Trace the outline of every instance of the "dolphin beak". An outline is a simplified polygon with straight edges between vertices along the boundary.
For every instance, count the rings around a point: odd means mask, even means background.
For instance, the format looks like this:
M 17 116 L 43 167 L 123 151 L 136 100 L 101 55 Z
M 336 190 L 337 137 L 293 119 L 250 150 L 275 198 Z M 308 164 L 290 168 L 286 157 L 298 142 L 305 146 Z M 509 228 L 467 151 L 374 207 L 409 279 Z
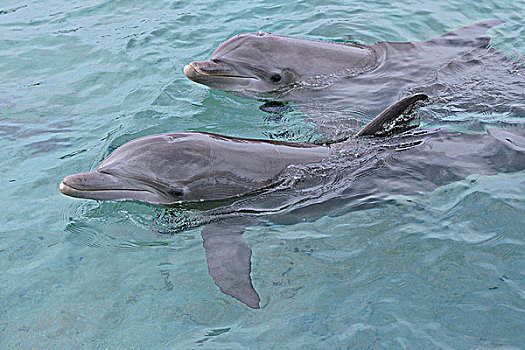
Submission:
M 125 180 L 113 175 L 104 173 L 97 171 L 82 173 L 66 176 L 59 185 L 60 192 L 71 197 L 99 200 L 112 200 L 116 201 L 131 200 L 140 200 L 146 197 L 150 197 L 154 194 L 144 189 L 140 188 L 136 185 L 132 185 Z
M 212 59 L 213 60 L 199 61 L 194 61 L 184 66 L 183 71 L 187 78 L 193 81 L 198 82 L 202 82 L 208 78 L 217 78 L 219 79 L 230 78 L 239 79 L 237 78 L 248 79 L 257 79 L 256 77 L 244 75 L 238 72 L 228 64 L 223 62 L 219 62 Z
M 193 64 L 194 62 L 191 63 L 184 66 L 183 71 L 186 77 L 191 80 L 194 81 L 195 81 L 196 77 L 200 75 L 198 71 L 194 66 Z
M 107 174 L 94 171 L 92 172 L 82 173 L 70 175 L 64 178 L 59 187 L 62 193 L 68 194 L 68 191 L 74 190 L 81 191 L 95 191 L 105 189 L 111 189 L 122 188 L 122 184 L 120 180 L 114 176 Z
M 190 63 L 183 68 L 184 72 L 187 77 L 198 75 L 207 75 L 216 76 L 231 75 L 235 73 L 233 69 L 228 65 L 221 62 L 217 62 L 213 60 L 208 60 L 204 61 L 195 61 Z

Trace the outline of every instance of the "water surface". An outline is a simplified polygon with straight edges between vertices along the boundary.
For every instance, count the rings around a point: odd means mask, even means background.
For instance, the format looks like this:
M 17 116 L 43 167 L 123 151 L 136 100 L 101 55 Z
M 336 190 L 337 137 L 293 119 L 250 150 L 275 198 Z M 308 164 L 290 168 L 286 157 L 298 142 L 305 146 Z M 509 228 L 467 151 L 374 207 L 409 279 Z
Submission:
M 129 203 L 99 203 L 68 198 L 59 193 L 57 185 L 65 175 L 91 170 L 115 148 L 139 136 L 178 130 L 197 130 L 246 137 L 315 140 L 317 129 L 294 110 L 278 123 L 259 109 L 261 102 L 207 89 L 184 78 L 182 66 L 191 61 L 207 58 L 218 44 L 234 34 L 258 30 L 319 40 L 338 41 L 349 39 L 366 44 L 382 41 L 423 41 L 481 20 L 500 19 L 508 23 L 490 30 L 492 46 L 509 55 L 525 55 L 525 4 L 521 1 L 350 1 L 344 2 L 212 1 L 172 2 L 150 1 L 3 1 L 0 6 L 0 176 L 1 201 L 0 262 L 0 347 L 5 349 L 46 348 L 205 348 L 222 349 L 261 348 L 381 348 L 520 349 L 525 343 L 525 258 L 523 232 L 525 221 L 525 172 L 490 175 L 476 175 L 415 195 L 395 195 L 365 210 L 353 210 L 291 224 L 273 224 L 249 227 L 243 237 L 252 249 L 252 279 L 262 298 L 262 308 L 256 311 L 221 293 L 209 277 L 199 227 L 168 235 L 161 227 L 165 213 L 151 206 Z M 457 130 L 482 132 L 485 127 L 522 123 L 524 115 L 477 108 L 467 113 L 469 102 L 434 111 L 428 106 L 423 126 L 448 126 Z M 525 110 L 522 94 L 508 110 Z M 457 87 L 479 88 L 457 75 Z M 490 97 L 491 85 L 481 86 Z

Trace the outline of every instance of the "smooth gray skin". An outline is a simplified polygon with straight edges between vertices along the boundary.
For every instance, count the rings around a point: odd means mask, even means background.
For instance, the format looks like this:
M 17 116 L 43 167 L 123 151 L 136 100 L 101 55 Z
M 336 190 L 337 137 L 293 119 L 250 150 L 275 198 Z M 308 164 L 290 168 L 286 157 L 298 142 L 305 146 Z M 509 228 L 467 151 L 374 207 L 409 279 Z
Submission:
M 160 205 L 171 205 L 184 202 L 217 201 L 230 198 L 254 194 L 279 183 L 279 176 L 288 166 L 319 162 L 331 156 L 334 150 L 354 141 L 350 140 L 337 145 L 327 146 L 299 143 L 244 139 L 199 132 L 175 132 L 171 133 L 148 136 L 126 143 L 113 152 L 95 171 L 67 176 L 59 185 L 60 191 L 68 196 L 106 201 L 137 201 Z M 203 243 L 206 252 L 209 272 L 222 292 L 235 298 L 253 308 L 259 308 L 260 299 L 252 284 L 250 276 L 251 268 L 251 250 L 244 242 L 242 235 L 245 225 L 232 219 L 208 224 L 202 231 Z M 403 99 L 387 109 L 361 130 L 359 135 L 373 135 L 393 122 L 418 101 L 427 99 L 427 95 L 417 94 Z
M 248 33 L 235 36 L 220 44 L 209 60 L 191 62 L 184 67 L 184 74 L 191 80 L 219 90 L 245 93 L 251 96 L 266 98 L 276 98 L 299 103 L 310 103 L 317 100 L 325 104 L 345 102 L 348 106 L 357 102 L 373 114 L 397 99 L 402 92 L 415 86 L 439 67 L 445 66 L 455 58 L 476 49 L 485 52 L 488 48 L 489 39 L 485 30 L 505 22 L 497 20 L 490 20 L 471 25 L 425 42 L 414 42 L 396 43 L 382 42 L 369 46 L 347 43 L 341 44 L 317 41 L 265 33 Z

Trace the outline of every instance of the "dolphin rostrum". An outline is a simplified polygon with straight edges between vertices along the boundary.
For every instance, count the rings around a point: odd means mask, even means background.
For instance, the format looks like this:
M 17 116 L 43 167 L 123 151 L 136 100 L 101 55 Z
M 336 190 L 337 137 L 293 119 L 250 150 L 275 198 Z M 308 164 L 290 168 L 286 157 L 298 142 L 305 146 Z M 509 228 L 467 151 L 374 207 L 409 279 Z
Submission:
M 235 208 L 231 201 L 254 200 L 282 187 L 283 176 L 292 166 L 313 165 L 338 156 L 348 148 L 353 155 L 354 144 L 374 142 L 380 144 L 389 142 L 371 138 L 364 140 L 360 137 L 328 145 L 245 139 L 198 132 L 174 132 L 165 134 L 147 136 L 127 143 L 118 148 L 93 171 L 65 177 L 59 186 L 60 192 L 73 197 L 113 201 L 136 201 L 168 206 L 187 203 L 208 203 L 215 208 Z M 376 187 L 399 187 L 402 192 L 408 183 L 416 183 L 417 190 L 425 190 L 432 181 L 428 177 L 436 174 L 452 181 L 473 173 L 494 173 L 500 171 L 513 171 L 525 168 L 525 140 L 505 131 L 495 131 L 490 134 L 472 135 L 448 132 L 419 141 L 420 146 L 393 153 L 392 168 L 383 166 L 378 169 L 380 183 L 367 180 L 361 185 L 343 192 L 331 200 L 338 200 L 356 196 L 352 191 L 367 191 Z M 250 275 L 252 251 L 244 241 L 242 234 L 251 221 L 246 224 L 243 214 L 232 209 L 233 214 L 227 217 L 222 216 L 205 224 L 201 233 L 206 254 L 209 273 L 222 292 L 235 298 L 252 308 L 260 308 L 260 298 L 253 286 Z M 364 127 L 360 135 L 375 135 L 382 129 L 389 129 L 392 122 L 408 110 L 417 101 L 425 99 L 425 95 L 419 94 L 407 97 L 392 106 L 376 117 L 375 121 Z M 396 175 L 390 178 L 388 172 L 392 172 Z M 407 172 L 405 164 L 411 167 Z M 345 205 L 335 205 L 341 209 Z M 468 136 L 465 142 L 462 135 Z

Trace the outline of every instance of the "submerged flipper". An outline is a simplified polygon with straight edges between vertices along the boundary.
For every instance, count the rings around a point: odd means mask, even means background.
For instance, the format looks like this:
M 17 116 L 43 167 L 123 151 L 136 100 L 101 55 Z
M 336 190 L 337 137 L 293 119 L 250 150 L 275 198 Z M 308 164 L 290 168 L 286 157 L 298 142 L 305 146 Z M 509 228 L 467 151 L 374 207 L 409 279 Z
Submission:
M 244 226 L 231 221 L 223 221 L 206 225 L 201 234 L 203 239 L 203 245 L 206 252 L 209 273 L 222 292 L 235 298 L 252 308 L 259 309 L 260 297 L 253 287 L 250 275 L 251 269 L 251 257 L 252 251 L 243 240 Z
M 375 135 L 385 130 L 386 126 L 412 107 L 416 101 L 425 100 L 429 97 L 424 94 L 414 94 L 403 99 L 395 103 L 386 109 L 377 116 L 358 132 L 355 136 L 356 137 L 371 135 Z

